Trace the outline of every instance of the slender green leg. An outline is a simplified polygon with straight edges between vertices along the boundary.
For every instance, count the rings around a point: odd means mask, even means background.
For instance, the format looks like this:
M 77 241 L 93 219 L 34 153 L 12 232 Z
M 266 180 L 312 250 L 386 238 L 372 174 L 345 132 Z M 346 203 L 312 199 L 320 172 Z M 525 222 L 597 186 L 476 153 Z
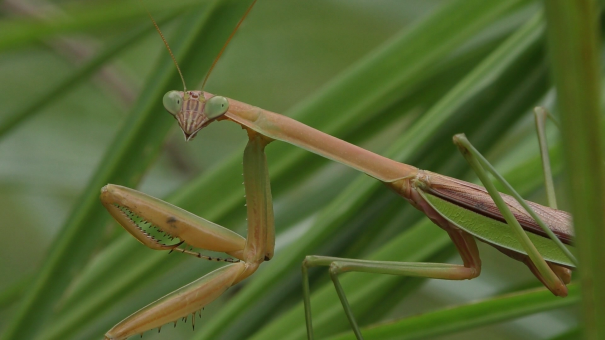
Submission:
M 548 145 L 545 130 L 545 126 L 548 113 L 544 107 L 537 107 L 534 109 L 536 126 L 539 143 L 542 162 L 545 182 L 545 185 L 548 201 L 549 208 L 557 209 L 557 203 L 554 188 L 554 184 L 550 164 L 550 159 L 548 151 Z
M 546 121 L 549 116 L 558 127 L 558 123 L 554 117 L 543 107 L 537 107 L 534 109 L 536 126 L 541 156 L 547 197 L 549 208 L 558 209 L 552 173 L 548 148 L 548 144 L 545 129 Z M 571 280 L 571 270 L 567 268 L 551 264 L 550 266 L 553 270 L 567 285 Z
M 303 282 L 303 295 L 308 339 L 314 339 L 312 323 L 308 274 L 308 268 L 319 266 L 328 266 L 332 280 L 344 310 L 357 339 L 363 338 L 344 291 L 338 279 L 338 274 L 345 272 L 359 272 L 420 277 L 451 280 L 457 280 L 472 279 L 480 274 L 480 262 L 479 255 L 474 238 L 466 233 L 454 230 L 446 230 L 459 251 L 465 265 L 460 265 L 436 263 L 411 263 L 391 261 L 379 261 L 352 259 L 322 256 L 307 256 L 302 264 Z
M 308 275 L 308 271 L 307 256 L 302 263 L 302 275 L 303 293 L 303 297 L 305 316 L 307 330 L 308 340 L 314 340 L 314 334 L 312 324 L 312 314 L 310 304 L 310 291 Z
M 346 315 L 357 339 L 363 339 L 363 337 L 360 330 L 347 299 L 344 291 L 338 279 L 339 269 L 343 264 L 343 262 L 340 261 L 331 263 L 329 272 L 334 285 L 338 296 L 344 309 Z
M 565 296 L 567 291 L 564 283 L 560 277 L 554 273 L 550 266 L 548 265 L 524 232 L 518 221 L 514 217 L 493 184 L 489 179 L 484 169 L 487 168 L 499 181 L 505 185 L 511 194 L 537 222 L 553 241 L 555 241 L 572 261 L 576 264 L 576 261 L 572 254 L 564 247 L 560 241 L 527 204 L 520 196 L 497 172 L 469 142 L 464 134 L 454 136 L 454 142 L 463 154 L 484 185 L 508 224 L 510 225 L 517 238 L 522 244 L 532 263 L 530 267 L 536 276 L 557 296 Z

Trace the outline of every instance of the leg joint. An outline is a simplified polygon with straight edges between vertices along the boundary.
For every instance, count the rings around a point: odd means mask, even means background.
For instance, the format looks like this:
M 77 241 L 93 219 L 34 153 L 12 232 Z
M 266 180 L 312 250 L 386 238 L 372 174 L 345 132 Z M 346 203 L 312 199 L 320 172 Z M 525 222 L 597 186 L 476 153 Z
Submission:
M 338 262 L 332 262 L 330 265 L 329 270 L 330 274 L 334 276 L 337 275 L 342 272 L 342 265 Z
M 469 274 L 469 279 L 473 279 L 479 276 L 481 272 L 481 267 L 477 267 L 473 266 L 474 267 L 470 267 L 469 270 L 470 276 Z
M 302 262 L 302 267 L 304 268 L 308 268 L 312 266 L 310 263 L 311 263 L 313 256 L 307 255 L 309 256 L 305 256 L 304 260 Z

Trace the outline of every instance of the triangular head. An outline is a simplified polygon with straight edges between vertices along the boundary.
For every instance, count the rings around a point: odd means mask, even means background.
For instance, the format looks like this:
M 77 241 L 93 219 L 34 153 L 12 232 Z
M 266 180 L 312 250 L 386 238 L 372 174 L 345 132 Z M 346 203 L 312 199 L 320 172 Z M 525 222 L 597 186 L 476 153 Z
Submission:
M 229 103 L 226 97 L 218 96 L 214 96 L 207 99 L 202 91 L 170 91 L 163 96 L 163 104 L 167 111 L 174 116 L 183 132 L 186 140 L 188 141 L 192 139 L 196 136 L 197 132 L 214 120 L 225 114 L 229 108 Z

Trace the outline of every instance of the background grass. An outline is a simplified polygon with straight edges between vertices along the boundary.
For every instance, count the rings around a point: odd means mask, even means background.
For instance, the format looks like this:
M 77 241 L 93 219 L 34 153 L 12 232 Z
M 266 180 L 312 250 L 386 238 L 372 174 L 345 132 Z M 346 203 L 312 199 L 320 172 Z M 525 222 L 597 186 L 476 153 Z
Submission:
M 168 200 L 234 230 L 245 234 L 243 187 L 239 176 L 245 135 L 235 124 L 213 123 L 188 144 L 160 103 L 163 92 L 181 87 L 168 55 L 138 1 L 45 2 L 29 8 L 23 1 L 5 0 L 1 5 L 0 33 L 0 44 L 0 213 L 3 219 L 0 242 L 0 328 L 3 339 L 97 339 L 115 323 L 147 303 L 215 268 L 215 264 L 145 249 L 113 223 L 98 202 L 99 187 L 108 182 L 131 186 Z M 451 135 L 464 131 L 526 198 L 545 204 L 531 108 L 543 104 L 556 112 L 546 53 L 541 3 L 534 1 L 317 1 L 305 2 L 260 0 L 230 45 L 208 83 L 207 90 L 283 114 L 381 154 L 426 169 L 473 181 L 474 177 L 451 142 Z M 272 182 L 278 235 L 276 256 L 254 275 L 205 309 L 194 332 L 184 323 L 145 334 L 145 338 L 222 339 L 304 338 L 304 317 L 301 304 L 300 263 L 305 254 L 398 260 L 461 262 L 445 234 L 402 200 L 366 176 L 287 145 L 273 143 L 267 150 Z M 548 339 L 576 332 L 578 294 L 560 300 L 542 292 L 521 290 L 540 286 L 525 267 L 482 244 L 483 274 L 471 282 L 443 282 L 358 274 L 343 275 L 342 283 L 361 325 L 422 314 L 390 332 L 396 338 L 459 339 L 471 336 L 493 339 Z M 168 7 L 161 1 L 144 1 L 158 21 L 182 66 L 189 88 L 195 88 L 246 6 L 246 2 L 234 1 L 180 1 Z M 326 337 L 348 331 L 347 322 L 325 269 L 312 270 L 313 313 L 317 336 Z M 504 309 L 502 300 L 488 301 L 482 319 L 454 309 L 450 316 L 428 312 L 520 290 L 512 298 L 528 302 L 528 306 L 490 317 L 486 311 Z M 558 131 L 549 129 L 555 174 L 561 171 Z M 569 209 L 564 194 L 559 194 L 561 209 Z

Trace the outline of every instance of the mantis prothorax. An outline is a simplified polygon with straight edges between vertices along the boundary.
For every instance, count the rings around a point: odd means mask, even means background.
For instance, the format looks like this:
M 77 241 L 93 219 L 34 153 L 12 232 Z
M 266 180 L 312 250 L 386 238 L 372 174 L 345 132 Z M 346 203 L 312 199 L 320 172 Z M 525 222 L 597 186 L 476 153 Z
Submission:
M 191 140 L 203 128 L 215 121 L 227 120 L 238 124 L 248 133 L 249 141 L 244 153 L 243 171 L 246 196 L 248 234 L 245 238 L 225 228 L 155 198 L 125 187 L 109 184 L 102 189 L 101 200 L 113 217 L 140 242 L 152 249 L 182 252 L 196 257 L 233 263 L 216 270 L 141 309 L 119 323 L 106 333 L 106 339 L 125 339 L 196 313 L 232 286 L 252 275 L 262 262 L 272 259 L 275 239 L 271 193 L 264 147 L 275 140 L 286 142 L 358 170 L 382 182 L 425 214 L 436 224 L 447 232 L 462 257 L 463 265 L 435 263 L 406 263 L 391 261 L 371 261 L 320 256 L 308 256 L 303 262 L 303 286 L 308 336 L 313 338 L 307 268 L 315 266 L 330 266 L 330 274 L 352 327 L 358 338 L 362 336 L 338 279 L 338 273 L 354 271 L 454 280 L 472 279 L 480 275 L 481 263 L 475 238 L 493 246 L 508 256 L 526 264 L 532 272 L 554 295 L 564 297 L 571 278 L 570 269 L 575 267 L 575 260 L 563 243 L 571 244 L 573 236 L 570 215 L 565 212 L 497 193 L 483 170 L 488 164 L 472 147 L 463 135 L 454 136 L 454 141 L 475 170 L 487 189 L 473 184 L 413 167 L 381 156 L 307 126 L 293 119 L 234 100 L 204 92 L 204 91 L 169 91 L 164 97 L 164 107 L 175 117 L 187 140 Z M 224 253 L 234 258 L 219 259 L 203 255 L 191 249 L 187 250 L 186 246 Z M 165 234 L 165 238 L 155 236 L 141 225 L 148 224 Z M 525 202 L 530 208 L 521 207 Z

